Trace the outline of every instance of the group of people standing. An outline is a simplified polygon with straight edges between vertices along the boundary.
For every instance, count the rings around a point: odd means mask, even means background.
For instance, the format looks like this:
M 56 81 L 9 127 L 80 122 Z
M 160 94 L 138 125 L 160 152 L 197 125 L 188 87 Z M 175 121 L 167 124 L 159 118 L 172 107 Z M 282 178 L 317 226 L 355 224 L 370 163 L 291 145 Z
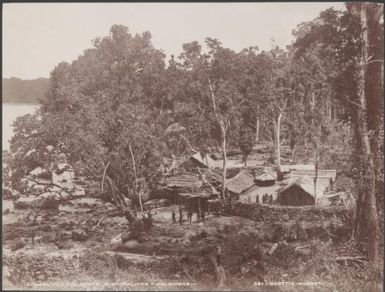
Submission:
M 206 217 L 205 217 L 206 215 L 204 210 L 197 210 L 197 221 L 195 222 L 201 222 L 201 221 L 205 222 Z M 187 213 L 187 219 L 190 224 L 192 223 L 193 212 L 192 210 L 188 210 Z M 183 211 L 181 207 L 179 207 L 179 224 L 182 225 L 183 223 Z M 172 222 L 173 224 L 177 224 L 176 215 L 175 211 L 173 209 L 172 212 Z
M 269 204 L 269 205 L 273 204 L 274 200 L 272 195 L 270 193 L 270 195 L 266 193 L 262 196 L 262 203 L 265 204 Z M 260 203 L 259 201 L 259 197 L 257 194 L 256 199 L 256 203 Z

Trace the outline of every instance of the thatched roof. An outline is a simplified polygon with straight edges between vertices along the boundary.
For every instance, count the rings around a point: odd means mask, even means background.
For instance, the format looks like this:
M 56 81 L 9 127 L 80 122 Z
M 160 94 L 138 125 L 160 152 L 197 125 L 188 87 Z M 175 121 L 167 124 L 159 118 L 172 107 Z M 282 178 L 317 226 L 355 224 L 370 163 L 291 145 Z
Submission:
M 315 165 L 313 164 L 295 164 L 291 165 L 281 165 L 281 171 L 286 172 L 296 170 L 315 170 Z
M 315 176 L 315 170 L 294 170 L 290 172 L 290 177 L 293 181 L 300 177 L 304 176 L 308 176 L 314 178 Z M 332 179 L 332 181 L 335 181 L 337 172 L 336 170 L 318 170 L 317 179 Z
M 314 183 L 313 179 L 307 176 L 302 176 L 304 177 L 300 177 L 285 187 L 284 187 L 279 190 L 278 191 L 279 196 L 280 195 L 289 189 L 295 186 L 299 187 L 300 188 L 313 197 L 315 197 L 314 192 Z
M 255 177 L 255 180 L 258 181 L 264 182 L 268 181 L 272 181 L 276 180 L 276 176 L 272 173 L 268 172 L 264 172 Z
M 181 175 L 179 176 L 171 177 L 167 178 L 167 186 L 171 188 L 198 188 L 202 187 L 203 183 L 201 179 L 198 177 L 194 175 Z
M 183 198 L 191 199 L 192 198 L 198 198 L 207 199 L 216 197 L 215 195 L 203 193 L 180 193 L 176 195 Z
M 226 185 L 226 189 L 231 192 L 236 194 L 240 194 L 242 193 L 254 185 L 254 178 L 253 174 L 248 171 L 244 170 L 241 170 L 236 176 L 231 179 L 228 180 Z
M 207 169 L 202 169 L 201 172 L 205 177 L 207 181 L 209 181 L 211 183 L 221 183 L 222 179 L 221 175 L 214 171 L 215 170 Z
M 214 160 L 208 155 L 204 155 L 206 156 L 202 157 L 203 156 L 199 153 L 195 153 L 195 154 L 191 156 L 191 159 L 196 161 L 203 166 L 208 168 L 213 167 L 215 167 L 217 164 L 218 163 Z
M 275 185 L 269 186 L 254 186 L 249 189 L 243 193 L 242 192 L 242 197 L 245 196 L 263 195 L 266 194 L 270 195 L 275 195 L 279 189 L 280 190 L 282 188 L 280 185 L 276 184 Z

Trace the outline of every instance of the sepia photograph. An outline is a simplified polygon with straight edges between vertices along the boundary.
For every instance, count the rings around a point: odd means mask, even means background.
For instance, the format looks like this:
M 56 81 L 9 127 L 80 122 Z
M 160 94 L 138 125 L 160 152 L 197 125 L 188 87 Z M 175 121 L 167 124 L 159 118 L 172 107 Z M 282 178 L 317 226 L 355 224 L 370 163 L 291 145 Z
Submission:
M 115 2 L 27 3 L 2 4 L 2 291 L 190 291 L 383 292 L 384 252 L 384 4 L 375 2 L 202 2 L 145 3 Z

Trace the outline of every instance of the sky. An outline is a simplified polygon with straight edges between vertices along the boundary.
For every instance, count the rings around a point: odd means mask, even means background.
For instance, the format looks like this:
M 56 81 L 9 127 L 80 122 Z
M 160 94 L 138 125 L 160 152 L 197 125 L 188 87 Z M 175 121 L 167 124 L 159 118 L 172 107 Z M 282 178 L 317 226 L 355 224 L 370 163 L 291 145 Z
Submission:
M 273 38 L 277 45 L 284 48 L 292 42 L 292 31 L 299 23 L 316 18 L 320 12 L 330 7 L 343 10 L 343 3 L 323 2 L 307 2 L 290 3 L 9 3 L 3 4 L 3 78 L 16 77 L 24 79 L 32 79 L 40 77 L 47 77 L 56 65 L 63 61 L 70 62 L 76 59 L 86 49 L 92 47 L 92 39 L 108 35 L 110 27 L 114 24 L 126 25 L 132 33 L 141 33 L 149 30 L 153 36 L 152 41 L 155 47 L 164 51 L 168 57 L 172 54 L 178 56 L 182 50 L 182 44 L 196 40 L 202 43 L 206 37 L 218 38 L 223 45 L 236 51 L 252 46 L 257 46 L 262 50 L 270 49 Z

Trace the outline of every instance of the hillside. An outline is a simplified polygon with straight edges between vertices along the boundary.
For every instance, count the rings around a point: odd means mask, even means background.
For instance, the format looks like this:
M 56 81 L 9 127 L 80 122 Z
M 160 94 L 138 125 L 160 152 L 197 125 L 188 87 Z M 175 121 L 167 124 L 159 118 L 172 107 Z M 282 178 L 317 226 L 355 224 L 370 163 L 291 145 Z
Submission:
M 10 78 L 3 78 L 2 84 L 3 88 L 2 95 L 2 102 L 21 103 L 38 103 L 39 99 L 43 97 L 48 88 L 49 84 L 49 79 L 45 78 L 41 78 L 30 80 L 24 80 L 17 78 L 14 77 Z

